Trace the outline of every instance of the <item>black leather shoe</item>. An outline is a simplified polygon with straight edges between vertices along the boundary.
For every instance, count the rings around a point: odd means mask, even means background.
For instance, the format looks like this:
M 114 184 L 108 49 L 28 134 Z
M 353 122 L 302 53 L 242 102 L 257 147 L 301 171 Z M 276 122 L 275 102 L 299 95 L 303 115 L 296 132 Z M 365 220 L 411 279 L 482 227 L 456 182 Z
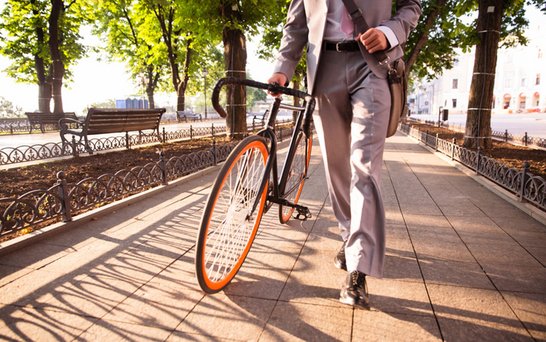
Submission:
M 363 308 L 370 310 L 369 301 L 369 297 L 366 283 L 365 274 L 357 271 L 353 271 L 347 275 L 346 281 L 343 285 L 341 289 L 340 296 L 340 302 L 346 304 Z
M 336 255 L 334 259 L 334 264 L 338 269 L 347 270 L 346 263 L 345 250 L 346 242 L 344 241 L 340 249 Z

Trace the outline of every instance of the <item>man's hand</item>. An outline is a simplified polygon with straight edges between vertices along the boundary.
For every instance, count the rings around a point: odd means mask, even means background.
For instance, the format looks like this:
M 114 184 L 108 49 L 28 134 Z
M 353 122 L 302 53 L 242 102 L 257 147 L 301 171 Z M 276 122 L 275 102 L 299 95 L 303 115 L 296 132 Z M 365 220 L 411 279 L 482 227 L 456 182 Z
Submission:
M 375 28 L 369 28 L 365 33 L 358 35 L 356 39 L 360 40 L 369 53 L 373 53 L 387 49 L 388 45 L 387 39 L 385 35 L 382 31 Z
M 287 84 L 287 76 L 283 73 L 278 73 L 275 73 L 269 78 L 268 83 L 271 84 L 275 84 L 283 86 L 286 86 Z M 279 93 L 273 93 L 269 92 L 269 94 L 276 97 L 280 95 Z

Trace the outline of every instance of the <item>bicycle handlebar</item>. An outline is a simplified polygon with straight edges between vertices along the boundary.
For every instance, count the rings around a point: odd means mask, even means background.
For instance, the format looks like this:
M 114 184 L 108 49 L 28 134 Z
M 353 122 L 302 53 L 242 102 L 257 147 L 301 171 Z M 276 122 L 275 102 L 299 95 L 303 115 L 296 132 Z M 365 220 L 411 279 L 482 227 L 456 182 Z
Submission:
M 211 100 L 214 108 L 218 113 L 221 117 L 225 118 L 227 114 L 224 109 L 219 103 L 219 94 L 222 86 L 231 84 L 235 84 L 249 86 L 255 88 L 267 90 L 272 93 L 279 93 L 304 99 L 308 101 L 312 99 L 311 95 L 299 90 L 281 86 L 276 84 L 272 84 L 262 83 L 254 80 L 237 78 L 231 77 L 221 78 L 216 84 L 213 91 Z

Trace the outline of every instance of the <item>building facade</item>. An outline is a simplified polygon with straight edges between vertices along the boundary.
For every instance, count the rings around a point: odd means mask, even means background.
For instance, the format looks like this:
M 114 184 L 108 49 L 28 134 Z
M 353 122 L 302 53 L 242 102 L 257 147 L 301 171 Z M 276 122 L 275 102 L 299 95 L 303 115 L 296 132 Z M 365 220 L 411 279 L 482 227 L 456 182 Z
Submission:
M 526 34 L 528 45 L 509 48 L 502 48 L 498 50 L 494 92 L 493 114 L 498 113 L 546 112 L 546 41 L 541 30 L 546 30 L 546 16 L 540 14 L 538 18 L 543 20 L 530 20 L 530 24 Z M 417 83 L 413 92 L 409 97 L 411 114 L 436 114 L 442 109 L 448 109 L 450 114 L 465 114 L 468 103 L 469 92 L 473 74 L 474 54 L 474 48 L 468 53 L 460 54 L 457 62 L 453 68 L 445 71 L 439 78 L 428 81 L 424 80 Z

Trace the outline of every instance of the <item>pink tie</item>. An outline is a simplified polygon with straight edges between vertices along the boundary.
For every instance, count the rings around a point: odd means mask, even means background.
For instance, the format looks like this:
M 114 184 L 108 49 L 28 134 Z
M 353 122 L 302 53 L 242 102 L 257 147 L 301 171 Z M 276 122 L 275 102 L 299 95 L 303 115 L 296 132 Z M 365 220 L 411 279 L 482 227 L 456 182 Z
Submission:
M 345 6 L 343 6 L 343 10 L 341 20 L 341 29 L 345 34 L 350 35 L 352 36 L 353 32 L 353 23 L 351 18 Z

